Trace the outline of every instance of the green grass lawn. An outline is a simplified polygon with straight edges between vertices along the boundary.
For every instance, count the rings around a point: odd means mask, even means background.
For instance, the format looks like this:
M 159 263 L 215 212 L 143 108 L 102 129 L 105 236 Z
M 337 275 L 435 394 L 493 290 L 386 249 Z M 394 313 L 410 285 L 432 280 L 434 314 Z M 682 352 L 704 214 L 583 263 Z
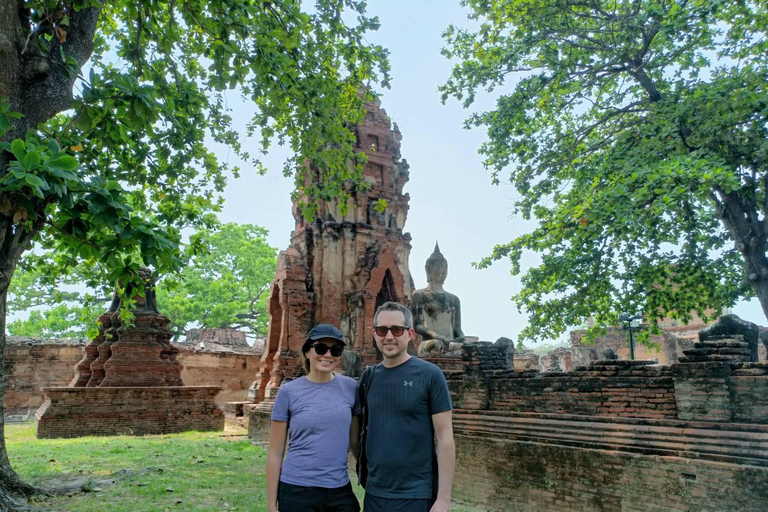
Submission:
M 266 511 L 266 450 L 251 444 L 242 434 L 194 432 L 170 435 L 134 437 L 124 436 L 50 440 L 35 439 L 34 424 L 5 425 L 7 448 L 13 467 L 26 482 L 45 487 L 73 479 L 84 480 L 86 491 L 37 498 L 33 501 L 44 510 L 82 512 L 244 511 L 251 512 Z M 363 490 L 355 485 L 355 491 L 362 503 Z M 463 508 L 452 507 L 454 512 L 465 512 Z

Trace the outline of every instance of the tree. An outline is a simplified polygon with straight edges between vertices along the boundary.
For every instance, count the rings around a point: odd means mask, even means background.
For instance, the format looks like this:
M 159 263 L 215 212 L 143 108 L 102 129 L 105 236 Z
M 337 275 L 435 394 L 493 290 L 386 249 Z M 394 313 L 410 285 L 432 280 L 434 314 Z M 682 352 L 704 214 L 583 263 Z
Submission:
M 49 275 L 35 266 L 25 265 L 23 260 L 16 271 L 12 282 L 8 289 L 8 314 L 27 312 L 29 316 L 9 321 L 6 328 L 10 335 L 49 338 L 85 338 L 97 331 L 96 320 L 109 306 L 112 296 L 108 288 L 104 287 L 97 292 L 93 290 L 83 294 L 79 289 L 87 280 L 84 267 L 77 267 L 70 270 L 67 275 L 58 277 L 55 281 L 49 279 Z
M 179 278 L 167 278 L 160 282 L 157 289 L 158 309 L 172 320 L 170 327 L 174 332 L 176 339 L 185 334 L 187 329 L 197 322 L 201 327 L 242 329 L 252 337 L 265 336 L 268 322 L 267 302 L 270 286 L 275 274 L 277 258 L 277 250 L 266 243 L 267 232 L 262 226 L 230 224 L 223 224 L 217 232 L 203 231 L 196 235 L 195 243 L 188 246 L 189 262 L 181 272 Z
M 593 316 L 597 329 L 616 323 L 617 313 L 641 311 L 653 323 L 667 316 L 687 321 L 692 311 L 710 319 L 741 297 L 757 296 L 768 317 L 768 262 L 765 257 L 768 228 L 768 152 L 767 11 L 764 3 L 750 1 L 722 2 L 715 0 L 514 0 L 507 2 L 465 0 L 481 27 L 475 32 L 451 27 L 445 32 L 447 57 L 459 60 L 442 89 L 443 101 L 452 96 L 471 107 L 478 92 L 505 88 L 492 111 L 474 113 L 466 122 L 467 127 L 487 126 L 488 138 L 480 150 L 496 184 L 502 171 L 509 168 L 509 179 L 519 193 L 515 213 L 539 221 L 538 228 L 496 248 L 477 265 L 482 268 L 503 257 L 512 260 L 512 274 L 522 274 L 521 257 L 532 252 L 540 254 L 542 263 L 523 272 L 521 290 L 512 300 L 531 317 L 520 338 L 553 337 Z
M 236 154 L 261 169 L 259 161 L 249 156 L 228 112 L 226 90 L 235 89 L 252 102 L 255 112 L 246 135 L 259 134 L 261 151 L 266 151 L 272 141 L 289 145 L 294 154 L 283 170 L 295 176 L 299 191 L 310 198 L 340 196 L 353 192 L 361 177 L 362 156 L 357 156 L 348 126 L 360 120 L 367 87 L 388 82 L 387 52 L 364 41 L 366 32 L 377 29 L 377 19 L 366 16 L 364 2 L 353 0 L 317 0 L 312 12 L 302 12 L 300 2 L 285 0 L 258 2 L 247 0 L 135 0 L 8 0 L 0 3 L 0 228 L 0 355 L 4 345 L 7 289 L 19 259 L 33 241 L 52 253 L 62 268 L 81 262 L 106 267 L 111 283 L 122 277 L 124 285 L 137 284 L 136 274 L 139 264 L 151 265 L 160 274 L 180 267 L 178 246 L 180 228 L 206 226 L 212 222 L 209 213 L 218 209 L 228 169 L 208 148 L 209 141 L 227 145 Z M 0 508 L 9 508 L 34 491 L 13 473 L 0 435 Z M 310 157 L 322 176 L 319 185 L 306 177 Z
M 250 337 L 265 336 L 268 321 L 267 302 L 269 288 L 275 273 L 277 250 L 266 243 L 267 230 L 259 226 L 228 223 L 215 230 L 205 229 L 194 234 L 182 253 L 184 264 L 179 274 L 165 276 L 158 281 L 156 292 L 159 311 L 171 319 L 169 327 L 177 340 L 192 326 L 243 329 Z M 29 312 L 28 317 L 8 322 L 8 331 L 11 335 L 51 338 L 91 338 L 97 333 L 97 319 L 111 303 L 114 286 L 107 283 L 97 289 L 82 291 L 84 283 L 93 282 L 93 276 L 88 275 L 88 268 L 82 265 L 72 269 L 65 276 L 55 275 L 55 280 L 50 279 L 51 274 L 41 271 L 38 265 L 27 264 L 23 270 L 18 270 L 9 289 L 9 312 Z

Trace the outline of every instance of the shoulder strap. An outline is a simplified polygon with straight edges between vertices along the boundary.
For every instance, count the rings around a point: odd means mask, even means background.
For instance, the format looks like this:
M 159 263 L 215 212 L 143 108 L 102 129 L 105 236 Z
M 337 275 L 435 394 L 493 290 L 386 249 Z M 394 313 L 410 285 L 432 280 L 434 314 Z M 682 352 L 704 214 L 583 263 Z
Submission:
M 363 414 L 363 422 L 362 426 L 363 432 L 367 429 L 368 413 L 367 396 L 371 386 L 377 364 L 376 366 L 367 366 L 362 375 L 361 375 L 359 387 L 359 399 Z
M 364 371 L 360 379 L 360 384 L 361 406 L 365 408 L 367 405 L 367 395 L 372 381 L 376 366 L 368 366 Z

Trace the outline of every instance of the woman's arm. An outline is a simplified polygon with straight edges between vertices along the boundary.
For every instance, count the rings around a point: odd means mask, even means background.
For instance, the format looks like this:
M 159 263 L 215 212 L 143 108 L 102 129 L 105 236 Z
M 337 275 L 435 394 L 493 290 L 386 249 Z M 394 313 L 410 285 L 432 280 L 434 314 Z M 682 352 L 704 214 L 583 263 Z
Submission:
M 352 419 L 350 429 L 350 434 L 349 449 L 353 457 L 357 460 L 359 437 L 360 439 L 361 416 L 353 416 Z
M 287 422 L 273 420 L 271 423 L 267 467 L 268 512 L 278 512 L 277 504 L 279 479 L 285 451 L 288 427 Z

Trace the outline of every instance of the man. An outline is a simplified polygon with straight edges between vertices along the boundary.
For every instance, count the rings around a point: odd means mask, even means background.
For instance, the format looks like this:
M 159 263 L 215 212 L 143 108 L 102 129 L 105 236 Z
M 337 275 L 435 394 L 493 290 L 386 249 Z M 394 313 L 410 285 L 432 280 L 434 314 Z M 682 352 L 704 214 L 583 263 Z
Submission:
M 366 369 L 360 381 L 366 404 L 367 429 L 365 449 L 369 464 L 363 512 L 448 512 L 451 504 L 451 487 L 455 464 L 455 447 L 452 430 L 452 407 L 446 380 L 441 370 L 436 365 L 408 355 L 407 347 L 414 334 L 412 313 L 404 306 L 394 302 L 386 302 L 375 312 L 373 336 L 383 356 L 383 363 Z

